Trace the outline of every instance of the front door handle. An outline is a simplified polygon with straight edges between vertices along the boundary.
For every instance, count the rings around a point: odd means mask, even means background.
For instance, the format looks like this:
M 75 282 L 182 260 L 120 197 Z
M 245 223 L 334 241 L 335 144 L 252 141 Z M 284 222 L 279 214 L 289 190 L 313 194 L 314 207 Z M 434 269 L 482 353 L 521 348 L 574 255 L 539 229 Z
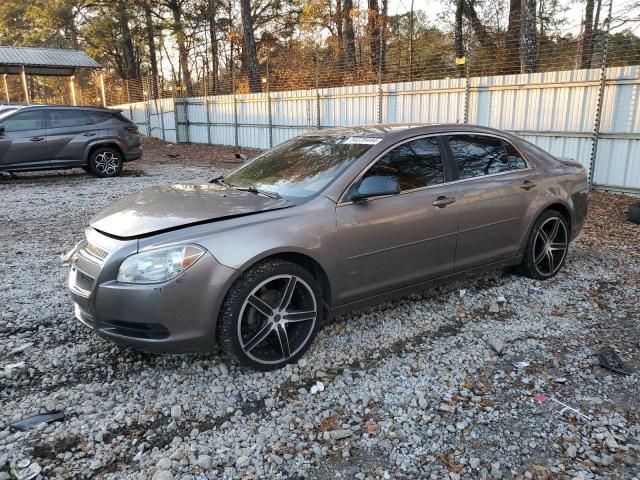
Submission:
M 433 205 L 439 207 L 439 208 L 443 208 L 447 205 L 455 202 L 456 201 L 454 197 L 439 196 L 433 203 Z
M 34 141 L 35 142 L 44 140 L 44 137 L 32 137 L 31 136 L 30 141 Z
M 86 132 L 88 133 L 84 133 L 83 136 L 90 137 L 90 136 L 94 136 L 97 134 L 94 132 Z
M 529 180 L 525 180 L 519 187 L 525 190 L 528 190 L 536 186 L 536 183 Z

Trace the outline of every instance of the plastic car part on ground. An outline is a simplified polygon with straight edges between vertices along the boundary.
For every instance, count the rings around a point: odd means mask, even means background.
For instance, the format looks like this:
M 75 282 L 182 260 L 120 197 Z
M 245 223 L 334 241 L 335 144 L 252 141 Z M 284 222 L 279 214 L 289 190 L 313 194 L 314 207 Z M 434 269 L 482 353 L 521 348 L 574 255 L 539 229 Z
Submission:
M 9 425 L 10 429 L 16 431 L 16 430 L 23 431 L 30 429 L 41 423 L 49 423 L 63 420 L 66 416 L 64 412 L 57 410 L 34 415 L 13 423 Z
M 609 346 L 605 346 L 597 352 L 598 357 L 602 366 L 607 369 L 616 373 L 624 375 L 630 375 L 631 373 L 628 367 L 624 364 L 622 360 L 616 352 Z
M 533 402 L 539 404 L 544 404 L 551 401 L 563 407 L 560 411 L 561 415 L 568 411 L 574 413 L 578 417 L 590 421 L 592 418 L 588 416 L 580 412 L 580 411 L 553 397 L 545 394 L 539 394 L 531 398 Z

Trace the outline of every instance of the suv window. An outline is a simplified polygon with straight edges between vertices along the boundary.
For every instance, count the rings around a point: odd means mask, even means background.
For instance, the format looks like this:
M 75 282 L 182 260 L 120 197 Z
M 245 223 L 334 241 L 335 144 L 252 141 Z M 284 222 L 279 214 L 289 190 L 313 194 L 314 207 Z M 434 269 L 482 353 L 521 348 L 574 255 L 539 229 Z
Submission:
M 74 127 L 88 125 L 92 125 L 93 123 L 85 113 L 79 110 L 48 110 L 47 113 L 49 129 L 50 128 Z
M 465 179 L 498 173 L 510 170 L 508 158 L 502 141 L 498 138 L 475 135 L 453 135 L 448 137 L 450 146 L 460 179 Z
M 389 176 L 395 178 L 399 183 L 402 191 L 438 184 L 444 182 L 444 171 L 442 158 L 437 138 L 423 138 L 407 142 L 389 151 L 382 157 L 365 173 L 364 177 L 375 176 Z
M 44 120 L 44 115 L 42 110 L 36 110 L 34 111 L 30 111 L 17 113 L 8 118 L 4 119 L 2 122 L 6 132 L 12 132 L 45 129 Z
M 113 114 L 109 112 L 96 111 L 92 111 L 90 110 L 86 112 L 87 114 L 94 123 L 101 123 L 109 120 L 113 118 Z

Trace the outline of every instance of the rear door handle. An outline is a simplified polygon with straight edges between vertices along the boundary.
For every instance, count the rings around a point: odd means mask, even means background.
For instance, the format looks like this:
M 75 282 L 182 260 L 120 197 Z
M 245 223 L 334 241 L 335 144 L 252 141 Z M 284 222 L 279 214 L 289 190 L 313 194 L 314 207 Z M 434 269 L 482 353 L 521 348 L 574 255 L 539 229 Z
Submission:
M 439 196 L 433 203 L 433 205 L 442 208 L 449 204 L 453 203 L 457 200 L 453 197 Z
M 32 137 L 31 136 L 30 141 L 34 141 L 35 142 L 44 140 L 44 137 Z
M 528 190 L 536 186 L 536 183 L 528 180 L 525 180 L 519 187 L 525 190 Z
M 84 133 L 83 136 L 90 137 L 90 136 L 94 136 L 97 134 L 94 132 L 86 132 L 88 133 Z

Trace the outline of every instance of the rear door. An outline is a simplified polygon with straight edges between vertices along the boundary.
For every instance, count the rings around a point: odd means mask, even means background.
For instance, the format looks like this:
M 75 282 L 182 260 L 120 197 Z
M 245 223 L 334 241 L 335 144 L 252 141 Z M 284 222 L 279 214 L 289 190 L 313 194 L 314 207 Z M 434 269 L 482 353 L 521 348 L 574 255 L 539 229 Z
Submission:
M 390 176 L 398 180 L 401 190 L 399 194 L 373 198 L 359 203 L 349 202 L 339 203 L 336 207 L 340 270 L 336 302 L 344 304 L 430 279 L 453 273 L 458 221 L 458 206 L 450 195 L 450 189 L 446 181 L 451 176 L 443 161 L 442 144 L 437 137 L 430 136 L 411 140 L 394 147 L 381 156 L 362 176 Z
M 44 113 L 41 109 L 18 112 L 0 121 L 0 125 L 4 126 L 4 131 L 0 135 L 0 168 L 9 168 L 24 169 L 49 166 Z
M 499 137 L 480 134 L 452 134 L 447 137 L 450 153 L 452 157 L 458 179 L 455 183 L 455 195 L 460 214 L 457 247 L 455 262 L 455 271 L 461 271 L 509 258 L 515 254 L 526 227 L 525 216 L 529 206 L 534 200 L 537 194 L 535 183 L 536 171 L 528 166 L 515 147 Z
M 84 111 L 76 109 L 48 109 L 46 113 L 47 123 L 47 144 L 52 167 L 59 166 L 82 165 L 85 161 L 85 152 L 88 144 L 99 136 L 99 129 Z

